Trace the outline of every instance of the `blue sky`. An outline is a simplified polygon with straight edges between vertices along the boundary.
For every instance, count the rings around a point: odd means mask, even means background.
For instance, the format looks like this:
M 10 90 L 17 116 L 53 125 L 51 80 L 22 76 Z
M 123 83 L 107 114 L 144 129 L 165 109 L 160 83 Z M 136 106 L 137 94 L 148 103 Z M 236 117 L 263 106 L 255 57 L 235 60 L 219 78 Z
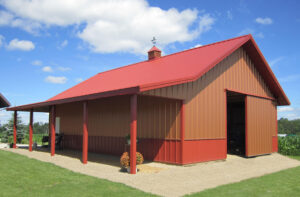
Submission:
M 150 41 L 154 35 L 157 39 L 157 46 L 163 50 L 163 54 L 168 54 L 245 34 L 251 33 L 269 63 L 287 95 L 291 101 L 291 106 L 279 108 L 278 117 L 285 117 L 291 119 L 300 118 L 300 93 L 299 89 L 300 77 L 300 67 L 299 63 L 300 51 L 300 2 L 296 0 L 267 2 L 263 1 L 191 1 L 123 0 L 111 2 L 103 1 L 69 1 L 43 0 L 39 1 L 17 0 L 0 0 L 0 65 L 1 69 L 0 92 L 6 96 L 13 106 L 43 101 L 102 71 L 145 60 L 147 51 L 153 45 Z M 11 114 L 2 110 L 0 114 L 0 123 L 5 123 Z M 48 121 L 47 115 L 36 113 L 34 121 Z M 28 122 L 28 113 L 21 113 L 23 120 Z

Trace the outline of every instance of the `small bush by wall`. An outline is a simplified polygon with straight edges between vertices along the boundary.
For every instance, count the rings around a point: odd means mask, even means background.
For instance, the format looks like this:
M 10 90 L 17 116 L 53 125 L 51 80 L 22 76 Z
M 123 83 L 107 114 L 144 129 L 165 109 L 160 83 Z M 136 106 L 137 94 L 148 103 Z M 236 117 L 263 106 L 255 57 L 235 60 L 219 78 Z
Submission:
M 300 136 L 289 136 L 287 137 L 279 137 L 278 140 L 278 152 L 285 155 L 292 155 L 299 156 L 300 154 Z

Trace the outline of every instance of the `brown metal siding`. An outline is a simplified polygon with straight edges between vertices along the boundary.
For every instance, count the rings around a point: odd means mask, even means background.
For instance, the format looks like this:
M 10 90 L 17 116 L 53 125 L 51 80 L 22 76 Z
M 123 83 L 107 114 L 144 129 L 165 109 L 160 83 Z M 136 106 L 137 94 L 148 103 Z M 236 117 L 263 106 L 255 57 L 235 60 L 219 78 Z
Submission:
M 81 102 L 78 102 L 74 103 L 70 103 L 56 106 L 56 117 L 60 117 L 60 132 L 65 134 L 68 135 L 68 134 L 73 135 L 81 135 L 83 130 L 83 103 Z
M 186 139 L 222 139 L 226 138 L 226 132 L 225 95 L 224 90 L 228 89 L 262 96 L 273 97 L 267 86 L 244 50 L 241 48 L 234 52 L 212 69 L 197 80 L 193 82 L 157 89 L 147 91 L 142 94 L 181 99 L 186 100 L 186 114 L 185 133 Z
M 180 112 L 181 102 L 178 100 L 167 99 L 148 96 L 138 96 L 138 105 L 137 134 L 139 138 L 165 139 L 180 139 Z
M 88 102 L 88 130 L 89 136 L 103 136 L 124 137 L 129 131 L 130 127 L 129 96 L 121 96 L 119 97 L 114 97 L 91 101 Z M 73 103 L 60 105 L 57 105 L 57 117 L 60 117 L 60 129 L 64 134 L 69 135 L 82 135 L 83 115 L 83 105 L 82 101 L 77 103 Z
M 276 129 L 276 123 L 275 119 L 276 115 L 276 107 L 272 101 L 270 100 L 249 96 L 247 96 L 246 99 L 246 152 L 246 156 L 251 156 L 272 153 L 272 135 Z
M 138 130 L 137 134 L 138 138 L 165 139 L 180 139 L 180 108 L 181 104 L 179 100 L 164 99 L 156 97 L 144 96 L 139 96 L 138 99 L 138 124 L 137 122 Z M 114 97 L 90 101 L 88 103 L 88 128 L 89 136 L 100 136 L 123 137 L 130 132 L 130 96 L 120 96 L 118 97 Z M 67 135 L 82 135 L 82 129 L 83 119 L 82 115 L 83 111 L 83 103 L 80 102 L 74 103 L 59 105 L 57 107 L 57 117 L 60 117 L 60 131 Z

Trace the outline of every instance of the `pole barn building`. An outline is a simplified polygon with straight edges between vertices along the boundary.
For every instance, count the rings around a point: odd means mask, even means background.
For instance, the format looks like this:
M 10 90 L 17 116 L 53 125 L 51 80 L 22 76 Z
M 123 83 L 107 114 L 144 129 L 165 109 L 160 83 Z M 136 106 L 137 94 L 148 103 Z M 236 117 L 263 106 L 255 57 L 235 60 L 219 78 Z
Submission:
M 148 53 L 148 60 L 142 62 L 100 73 L 61 93 L 43 102 L 7 108 L 11 111 L 30 111 L 31 116 L 30 121 L 32 126 L 33 112 L 50 112 L 51 132 L 51 141 L 55 142 L 55 130 L 64 134 L 63 141 L 63 148 L 82 150 L 82 162 L 87 163 L 87 152 L 93 152 L 120 155 L 124 152 L 125 136 L 130 132 L 131 136 L 130 154 L 134 156 L 136 151 L 141 152 L 147 160 L 177 164 L 187 164 L 206 161 L 226 159 L 228 152 L 239 154 L 248 157 L 272 153 L 277 151 L 277 106 L 290 105 L 289 101 L 251 35 L 247 35 L 161 57 L 161 51 L 154 46 Z M 135 157 L 130 157 L 131 163 L 131 173 L 135 173 L 136 164 Z M 55 153 L 55 144 L 51 142 L 51 156 Z

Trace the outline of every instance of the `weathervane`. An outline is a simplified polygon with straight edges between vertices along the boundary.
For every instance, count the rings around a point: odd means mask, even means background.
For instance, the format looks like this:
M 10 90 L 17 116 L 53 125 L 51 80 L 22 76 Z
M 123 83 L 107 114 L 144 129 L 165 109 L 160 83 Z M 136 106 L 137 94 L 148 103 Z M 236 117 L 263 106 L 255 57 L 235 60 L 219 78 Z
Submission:
M 151 41 L 155 47 L 156 42 L 156 38 L 154 36 L 153 39 Z

